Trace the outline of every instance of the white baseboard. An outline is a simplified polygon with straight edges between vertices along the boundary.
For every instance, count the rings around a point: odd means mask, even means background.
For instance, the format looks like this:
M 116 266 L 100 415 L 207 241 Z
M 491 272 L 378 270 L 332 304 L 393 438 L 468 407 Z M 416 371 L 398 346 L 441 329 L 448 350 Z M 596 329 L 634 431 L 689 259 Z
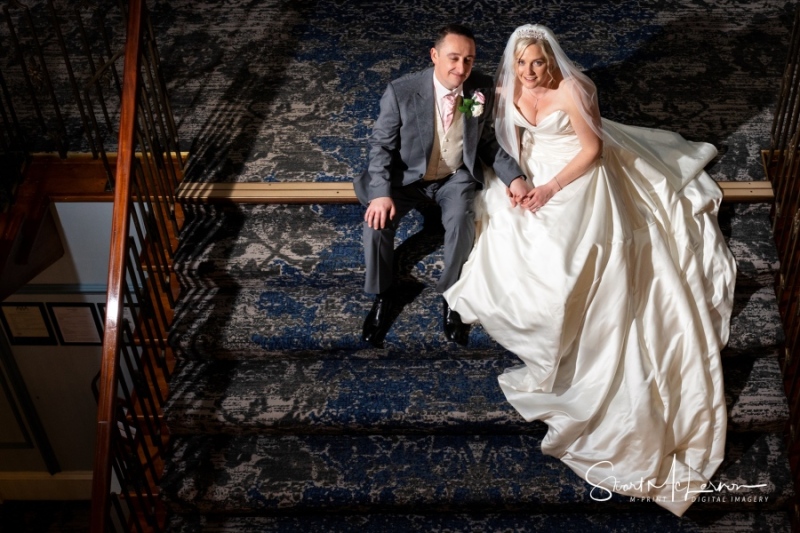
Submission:
M 0 472 L 0 502 L 7 500 L 91 500 L 92 471 L 69 471 L 51 475 L 45 472 Z

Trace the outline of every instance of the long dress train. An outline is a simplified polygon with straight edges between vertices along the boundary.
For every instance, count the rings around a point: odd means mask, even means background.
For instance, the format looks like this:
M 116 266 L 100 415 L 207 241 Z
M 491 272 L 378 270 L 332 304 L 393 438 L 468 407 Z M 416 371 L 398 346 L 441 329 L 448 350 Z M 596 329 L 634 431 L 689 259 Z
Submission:
M 459 280 L 444 296 L 466 323 L 479 322 L 495 340 L 518 356 L 525 364 L 508 370 L 497 379 L 508 400 L 527 421 L 542 420 L 549 426 L 541 450 L 562 460 L 592 486 L 592 499 L 607 499 L 612 491 L 633 497 L 650 498 L 680 516 L 723 460 L 727 417 L 719 352 L 728 339 L 736 270 L 734 260 L 720 232 L 716 217 L 722 191 L 702 169 L 717 153 L 710 144 L 689 142 L 672 132 L 627 126 L 603 120 L 604 131 L 613 142 L 606 142 L 603 158 L 581 177 L 559 191 L 536 214 L 510 206 L 503 183 L 491 176 L 477 202 L 479 237 Z M 522 128 L 520 164 L 535 184 L 545 183 L 579 152 L 580 145 L 566 113 L 557 110 L 532 127 L 516 110 L 515 123 Z

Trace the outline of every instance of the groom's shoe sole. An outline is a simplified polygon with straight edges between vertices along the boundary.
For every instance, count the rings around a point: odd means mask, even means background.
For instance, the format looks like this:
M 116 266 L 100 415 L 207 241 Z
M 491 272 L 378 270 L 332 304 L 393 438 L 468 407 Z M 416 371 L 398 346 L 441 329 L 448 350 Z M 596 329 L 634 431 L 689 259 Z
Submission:
M 391 301 L 388 297 L 382 296 L 377 296 L 363 324 L 362 339 L 377 348 L 384 348 L 383 341 L 391 325 L 390 319 Z
M 467 346 L 468 342 L 470 327 L 462 322 L 460 316 L 457 312 L 450 309 L 446 301 L 443 301 L 443 325 L 445 336 L 448 340 L 462 346 Z

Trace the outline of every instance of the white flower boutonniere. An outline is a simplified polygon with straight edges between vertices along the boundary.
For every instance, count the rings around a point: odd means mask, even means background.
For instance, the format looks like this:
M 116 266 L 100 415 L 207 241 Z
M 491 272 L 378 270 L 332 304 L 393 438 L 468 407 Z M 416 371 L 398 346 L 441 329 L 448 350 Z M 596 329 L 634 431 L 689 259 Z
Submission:
M 485 96 L 479 91 L 475 91 L 471 98 L 464 98 L 459 107 L 459 111 L 465 114 L 467 118 L 473 117 L 480 117 L 484 110 Z

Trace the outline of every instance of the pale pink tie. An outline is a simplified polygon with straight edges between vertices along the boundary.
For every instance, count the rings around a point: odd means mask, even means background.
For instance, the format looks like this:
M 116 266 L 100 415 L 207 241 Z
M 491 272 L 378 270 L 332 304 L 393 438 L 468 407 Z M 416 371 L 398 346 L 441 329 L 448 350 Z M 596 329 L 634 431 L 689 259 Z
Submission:
M 456 94 L 450 93 L 444 96 L 442 100 L 443 112 L 443 123 L 444 131 L 447 132 L 452 124 L 454 117 Z

